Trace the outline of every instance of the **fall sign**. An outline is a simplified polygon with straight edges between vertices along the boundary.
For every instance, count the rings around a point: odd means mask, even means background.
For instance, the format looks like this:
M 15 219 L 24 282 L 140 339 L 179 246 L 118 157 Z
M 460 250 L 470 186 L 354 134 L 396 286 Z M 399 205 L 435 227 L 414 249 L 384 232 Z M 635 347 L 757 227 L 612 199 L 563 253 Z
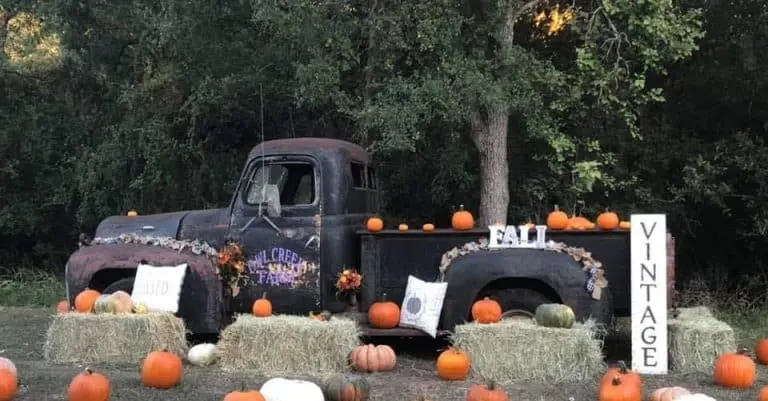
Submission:
M 535 241 L 529 241 L 529 225 L 514 226 L 492 225 L 487 228 L 489 228 L 489 237 L 488 248 L 544 248 L 546 240 L 545 238 L 547 226 L 543 225 L 535 225 L 536 234 Z

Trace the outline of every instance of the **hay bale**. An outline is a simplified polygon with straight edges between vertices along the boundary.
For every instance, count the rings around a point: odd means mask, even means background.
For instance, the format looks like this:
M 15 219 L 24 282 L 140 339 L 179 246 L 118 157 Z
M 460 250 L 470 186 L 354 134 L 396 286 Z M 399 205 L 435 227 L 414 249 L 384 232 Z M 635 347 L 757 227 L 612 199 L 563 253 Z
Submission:
M 44 352 L 45 359 L 53 363 L 104 363 L 116 365 L 139 363 L 150 351 L 164 349 L 183 357 L 187 352 L 186 329 L 183 320 L 171 314 L 163 313 L 139 314 L 96 314 L 68 313 L 53 316 L 52 322 L 48 329 Z
M 681 308 L 677 309 L 677 315 L 676 319 L 681 320 L 690 320 L 708 318 L 714 318 L 714 316 L 709 308 L 705 306 L 695 306 L 697 307 Z
M 355 321 L 343 318 L 333 318 L 328 321 L 313 320 L 307 317 L 287 315 L 280 315 L 267 318 L 259 318 L 244 314 L 237 317 L 236 321 L 225 329 L 218 344 L 220 366 L 227 371 L 250 370 L 268 375 L 312 375 L 346 371 L 349 366 L 349 355 L 354 348 L 360 344 L 360 329 Z
M 671 370 L 681 373 L 694 373 L 698 372 L 711 373 L 713 364 L 718 356 L 724 353 L 736 351 L 737 347 L 734 330 L 727 323 L 711 318 L 686 319 L 672 319 L 668 321 L 669 366 Z
M 575 324 L 571 329 L 550 328 L 538 326 L 533 321 L 505 320 L 495 324 L 484 324 L 470 323 L 457 326 L 452 337 L 454 346 L 466 352 L 471 356 L 472 376 L 502 384 L 508 384 L 514 381 L 536 381 L 554 383 L 580 381 L 598 376 L 605 367 L 602 352 L 602 342 L 599 338 L 596 326 L 593 321 Z

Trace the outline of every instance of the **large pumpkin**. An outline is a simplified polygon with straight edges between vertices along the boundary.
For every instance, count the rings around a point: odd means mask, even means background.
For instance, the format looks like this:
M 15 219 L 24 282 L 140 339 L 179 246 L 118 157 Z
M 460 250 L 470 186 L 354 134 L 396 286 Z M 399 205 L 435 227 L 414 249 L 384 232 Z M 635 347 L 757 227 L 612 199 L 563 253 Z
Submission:
M 75 298 L 74 302 L 75 306 L 75 310 L 82 313 L 89 313 L 93 312 L 94 306 L 96 300 L 101 294 L 97 291 L 90 289 L 86 289 L 78 294 Z
M 17 369 L 14 363 L 9 359 L 4 357 L 0 357 L 0 369 L 5 369 L 11 372 L 15 375 L 18 375 Z
M 618 362 L 616 367 L 609 368 L 604 374 L 601 383 L 605 385 L 610 384 L 613 378 L 618 376 L 625 385 L 635 385 L 642 386 L 642 379 L 639 373 L 633 371 L 628 368 L 625 362 L 620 360 Z
M 366 379 L 362 376 L 358 375 L 339 374 L 335 374 L 326 378 L 323 382 L 321 387 L 326 401 L 365 401 L 369 398 L 370 386 Z
M 0 369 L 0 401 L 11 401 L 15 396 L 18 390 L 18 379 L 16 375 L 12 372 L 6 369 Z
M 596 220 L 597 227 L 602 230 L 614 230 L 618 228 L 620 223 L 620 219 L 616 213 L 606 209 L 603 213 L 599 214 Z
M 477 385 L 470 387 L 467 393 L 466 401 L 510 401 L 510 398 L 507 392 L 496 387 L 494 382 L 490 381 L 487 385 Z
M 455 211 L 452 216 L 451 223 L 453 229 L 458 230 L 470 230 L 474 228 L 475 224 L 474 217 L 471 212 L 465 210 L 463 205 L 460 205 L 459 210 Z
M 368 311 L 368 321 L 371 327 L 381 329 L 391 329 L 398 326 L 401 312 L 399 306 L 394 302 L 386 300 L 386 293 L 382 294 L 382 300 L 374 303 L 373 302 Z
M 737 352 L 723 354 L 716 360 L 714 368 L 714 380 L 717 385 L 728 388 L 741 389 L 749 389 L 754 385 L 756 378 L 756 365 L 752 359 L 748 356 L 748 351 L 745 349 Z
M 108 401 L 112 393 L 112 388 L 110 380 L 103 374 L 94 372 L 87 367 L 84 372 L 79 374 L 72 379 L 68 388 L 68 401 Z
M 478 300 L 473 303 L 471 310 L 473 320 L 483 324 L 500 322 L 502 315 L 502 307 L 498 302 L 485 296 L 482 300 Z
M 390 346 L 384 345 L 376 345 L 369 344 L 356 347 L 350 355 L 350 359 L 353 369 L 363 372 L 373 372 L 388 371 L 394 369 L 396 362 L 396 355 L 394 351 Z
M 535 320 L 537 324 L 544 327 L 563 328 L 571 328 L 575 321 L 575 315 L 572 309 L 568 305 L 552 303 L 554 304 L 543 304 L 538 306 L 535 312 Z
M 654 390 L 650 397 L 650 401 L 674 401 L 681 397 L 685 395 L 690 395 L 691 393 L 688 389 L 681 387 L 664 387 Z
M 619 377 L 620 376 L 616 376 L 608 383 L 601 383 L 599 387 L 598 401 L 642 401 L 643 392 L 642 387 L 636 385 L 623 383 Z
M 547 225 L 549 229 L 554 230 L 563 230 L 567 228 L 569 221 L 567 214 L 559 209 L 558 205 L 555 205 L 553 211 L 548 214 L 547 219 Z
M 165 389 L 169 389 L 175 387 L 180 383 L 183 373 L 183 364 L 181 358 L 173 353 L 164 350 L 150 352 L 144 359 L 141 369 L 141 376 L 143 385 L 150 388 Z
M 453 380 L 451 381 L 465 380 L 469 374 L 470 368 L 470 359 L 469 355 L 462 351 L 455 348 L 449 348 L 439 354 L 436 364 L 437 375 L 444 380 Z

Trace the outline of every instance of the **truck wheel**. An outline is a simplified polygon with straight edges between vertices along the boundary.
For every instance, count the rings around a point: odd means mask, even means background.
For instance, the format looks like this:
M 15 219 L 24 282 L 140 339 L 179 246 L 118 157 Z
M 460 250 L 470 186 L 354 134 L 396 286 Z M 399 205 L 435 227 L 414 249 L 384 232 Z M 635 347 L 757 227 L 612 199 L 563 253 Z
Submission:
M 478 299 L 482 299 L 488 297 L 497 300 L 500 304 L 504 312 L 502 316 L 503 319 L 533 319 L 536 308 L 542 304 L 551 303 L 555 302 L 539 292 L 528 288 L 492 288 L 483 291 L 480 295 Z
M 129 278 L 124 278 L 116 281 L 108 285 L 102 292 L 104 294 L 110 294 L 119 291 L 124 291 L 131 295 L 133 287 L 135 278 L 133 277 L 127 277 Z

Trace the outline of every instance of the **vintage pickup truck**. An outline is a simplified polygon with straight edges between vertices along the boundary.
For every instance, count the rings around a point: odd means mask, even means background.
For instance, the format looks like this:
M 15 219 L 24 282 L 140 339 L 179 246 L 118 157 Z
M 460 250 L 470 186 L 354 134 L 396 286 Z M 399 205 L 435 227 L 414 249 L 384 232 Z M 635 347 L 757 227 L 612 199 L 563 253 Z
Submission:
M 366 327 L 364 315 L 370 305 L 386 293 L 389 300 L 402 302 L 409 274 L 426 281 L 442 280 L 448 283 L 439 329 L 444 332 L 469 319 L 472 302 L 487 295 L 498 300 L 508 315 L 529 315 L 542 303 L 562 302 L 572 306 L 578 318 L 592 317 L 607 324 L 613 317 L 630 315 L 629 273 L 630 255 L 628 231 L 547 232 L 547 239 L 586 249 L 603 264 L 608 286 L 597 299 L 584 287 L 589 278 L 582 265 L 566 254 L 530 249 L 508 249 L 460 254 L 451 261 L 449 269 L 440 270 L 446 252 L 489 235 L 487 227 L 462 232 L 448 228 L 425 232 L 419 229 L 402 232 L 391 228 L 375 233 L 364 230 L 365 220 L 379 212 L 379 194 L 375 164 L 365 149 L 348 142 L 324 138 L 295 138 L 265 141 L 252 149 L 231 201 L 226 208 L 131 216 L 111 216 L 101 222 L 94 235 L 94 245 L 83 247 L 72 254 L 66 266 L 67 295 L 71 302 L 82 289 L 91 288 L 107 294 L 119 290 L 131 291 L 137 266 L 142 261 L 155 265 L 189 263 L 189 269 L 182 285 L 178 314 L 193 333 L 218 333 L 227 322 L 227 314 L 250 312 L 253 301 L 266 292 L 276 313 L 304 314 L 318 310 L 343 311 L 346 304 L 337 298 L 334 283 L 342 269 L 355 267 L 364 275 L 359 305 L 361 323 L 369 335 L 420 335 L 418 331 L 407 329 L 378 330 Z M 222 285 L 208 256 L 163 245 L 177 241 L 221 247 L 228 238 L 238 240 L 248 256 L 247 271 L 249 281 L 232 300 L 223 296 Z M 674 239 L 667 234 L 669 298 L 674 284 Z M 127 243 L 116 238 L 143 237 L 145 243 Z

